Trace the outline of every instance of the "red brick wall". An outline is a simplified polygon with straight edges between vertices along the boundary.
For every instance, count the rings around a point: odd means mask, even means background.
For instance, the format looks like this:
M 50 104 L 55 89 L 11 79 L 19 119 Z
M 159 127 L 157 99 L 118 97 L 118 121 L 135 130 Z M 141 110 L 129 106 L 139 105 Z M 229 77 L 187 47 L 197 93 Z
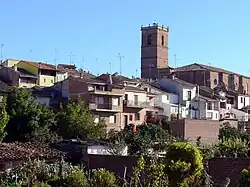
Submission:
M 231 180 L 229 187 L 234 187 L 238 185 L 239 184 L 240 174 L 243 169 L 247 169 L 249 167 L 250 163 L 250 159 L 248 158 L 213 158 L 208 161 L 209 170 L 209 174 L 212 176 L 214 183 L 218 185 L 219 186 L 221 186 L 221 184 L 227 177 L 230 178 L 230 182 Z
M 201 136 L 201 141 L 209 144 L 214 143 L 218 141 L 218 137 L 219 133 L 220 125 L 219 121 L 211 120 L 193 120 L 183 119 L 181 120 L 171 121 L 170 126 L 171 133 L 175 136 L 179 136 L 183 138 L 183 139 L 187 139 L 190 141 L 191 141 L 195 142 L 198 136 Z
M 215 186 L 221 187 L 223 182 L 227 177 L 230 178 L 230 183 L 229 187 L 236 187 L 239 182 L 240 174 L 242 170 L 248 168 L 250 164 L 250 159 L 248 158 L 213 158 L 208 161 L 208 172 L 214 182 Z M 137 157 L 129 156 L 123 156 L 93 155 L 89 155 L 88 163 L 85 164 L 87 164 L 86 168 L 88 169 L 105 168 L 113 172 L 118 174 L 119 176 L 123 177 L 125 166 L 127 167 L 127 175 L 125 176 L 131 176 L 132 170 L 132 168 L 136 165 Z M 164 162 L 167 163 L 167 160 Z

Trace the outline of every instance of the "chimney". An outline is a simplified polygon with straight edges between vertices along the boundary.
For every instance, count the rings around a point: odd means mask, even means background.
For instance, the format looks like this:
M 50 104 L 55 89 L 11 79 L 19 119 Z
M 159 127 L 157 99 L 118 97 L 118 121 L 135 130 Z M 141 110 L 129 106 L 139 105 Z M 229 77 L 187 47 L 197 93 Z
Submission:
M 172 75 L 172 80 L 175 80 L 176 78 L 176 76 L 174 72 Z
M 14 64 L 14 71 L 17 71 L 17 64 Z
M 109 73 L 109 81 L 111 85 L 113 84 L 112 77 L 111 73 L 110 75 Z

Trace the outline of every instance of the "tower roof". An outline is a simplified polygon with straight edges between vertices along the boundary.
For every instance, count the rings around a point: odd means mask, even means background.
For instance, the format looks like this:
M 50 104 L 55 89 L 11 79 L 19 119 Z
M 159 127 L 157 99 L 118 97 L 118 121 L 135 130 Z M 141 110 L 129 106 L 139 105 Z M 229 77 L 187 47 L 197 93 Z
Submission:
M 167 26 L 166 28 L 164 25 L 160 25 L 157 23 L 153 23 L 153 25 L 148 24 L 150 25 L 146 26 L 143 26 L 142 24 L 141 29 L 141 31 L 146 30 L 155 29 L 159 29 L 169 32 L 169 27 Z

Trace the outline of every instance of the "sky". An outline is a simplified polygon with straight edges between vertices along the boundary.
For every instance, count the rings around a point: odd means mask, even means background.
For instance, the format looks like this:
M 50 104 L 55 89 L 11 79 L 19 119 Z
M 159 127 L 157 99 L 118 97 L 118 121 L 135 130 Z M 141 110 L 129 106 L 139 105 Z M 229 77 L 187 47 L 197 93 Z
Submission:
M 177 58 L 176 65 L 181 66 L 195 62 L 218 67 L 250 76 L 250 0 L 244 0 L 237 1 L 231 0 L 118 0 L 43 0 L 39 1 L 33 0 L 0 0 L 0 41 L 3 59 L 8 58 L 47 62 L 52 64 L 65 63 L 75 63 L 78 67 L 94 73 L 120 72 L 119 52 L 121 57 L 122 74 L 128 76 L 140 76 L 141 25 L 146 26 L 155 22 L 161 25 L 170 26 L 169 39 L 169 66 L 174 67 L 174 54 Z

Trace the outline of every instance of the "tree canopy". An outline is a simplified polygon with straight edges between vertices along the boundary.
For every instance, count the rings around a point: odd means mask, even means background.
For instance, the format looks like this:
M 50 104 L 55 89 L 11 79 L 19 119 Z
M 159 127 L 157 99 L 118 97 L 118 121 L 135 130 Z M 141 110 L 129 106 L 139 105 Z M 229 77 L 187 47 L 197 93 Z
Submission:
M 58 134 L 64 138 L 78 138 L 82 140 L 86 140 L 99 139 L 105 138 L 106 134 L 106 125 L 102 119 L 99 123 L 95 123 L 94 117 L 93 116 L 89 110 L 89 109 L 85 107 L 83 103 L 75 103 L 71 102 L 64 106 L 57 116 L 57 124 Z
M 32 96 L 30 92 L 24 90 L 19 88 L 14 88 L 7 98 L 6 110 L 10 118 L 10 119 L 6 127 L 7 132 L 6 141 L 24 141 L 32 139 L 37 139 L 44 141 L 46 141 L 51 138 L 50 129 L 52 126 L 56 125 L 55 116 L 54 112 L 51 110 L 46 108 L 46 106 L 38 103 L 35 100 Z

